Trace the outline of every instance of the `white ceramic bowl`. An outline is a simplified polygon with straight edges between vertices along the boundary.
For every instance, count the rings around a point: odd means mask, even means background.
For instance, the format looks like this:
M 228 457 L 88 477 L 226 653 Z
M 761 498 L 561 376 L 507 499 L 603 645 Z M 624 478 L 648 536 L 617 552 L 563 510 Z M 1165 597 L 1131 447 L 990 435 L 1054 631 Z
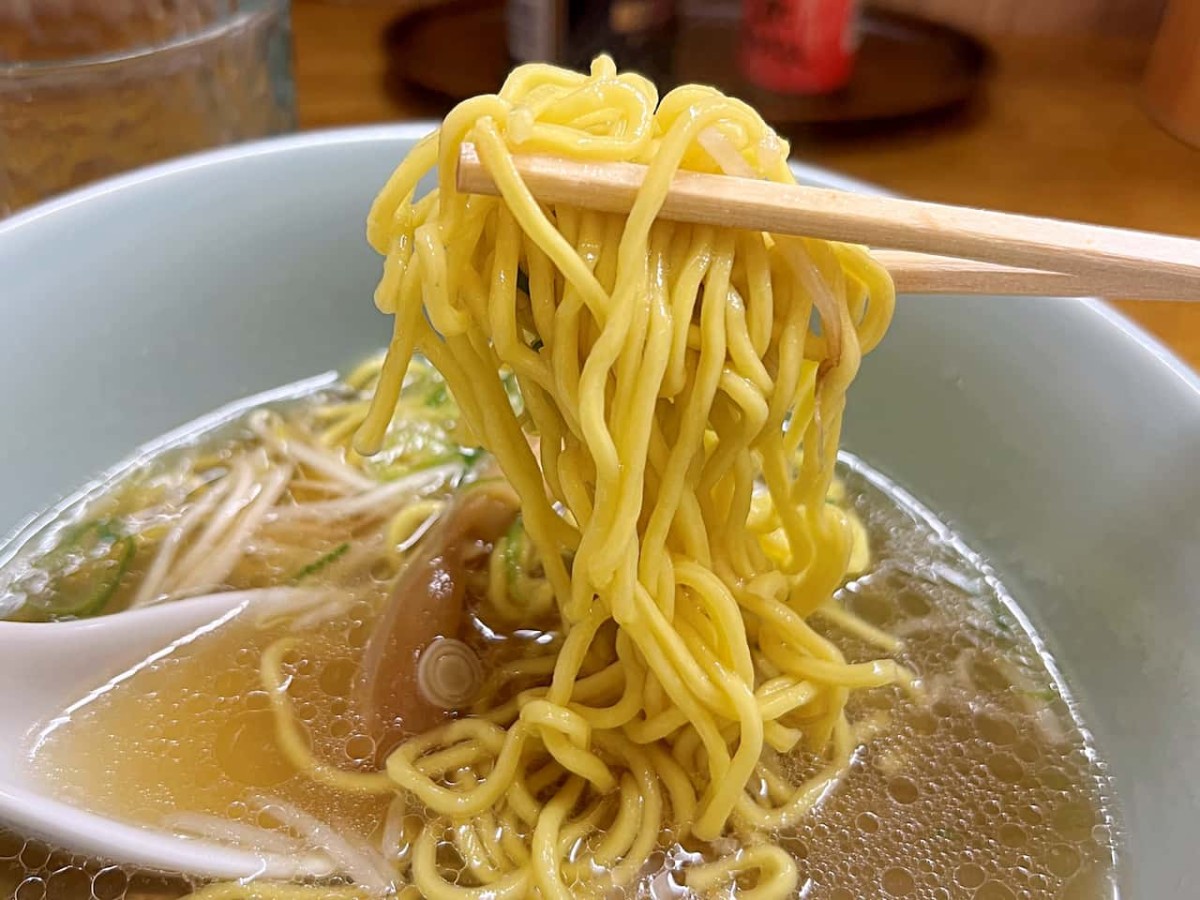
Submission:
M 903 297 L 888 339 L 867 361 L 852 393 L 845 444 L 935 509 L 991 560 L 1055 653 L 1115 778 L 1123 836 L 1122 882 L 1134 897 L 1193 897 L 1200 867 L 1193 845 L 1200 823 L 1196 770 L 1200 762 L 1200 379 L 1154 341 L 1100 302 L 1071 300 Z M 349 363 L 385 343 L 389 327 L 370 302 L 380 263 L 363 239 L 363 220 L 375 191 L 427 124 L 307 134 L 219 151 L 148 169 L 63 197 L 0 224 L 0 532 L 6 532 L 151 438 L 230 400 Z M 864 187 L 826 172 L 800 169 L 813 182 L 851 189 Z

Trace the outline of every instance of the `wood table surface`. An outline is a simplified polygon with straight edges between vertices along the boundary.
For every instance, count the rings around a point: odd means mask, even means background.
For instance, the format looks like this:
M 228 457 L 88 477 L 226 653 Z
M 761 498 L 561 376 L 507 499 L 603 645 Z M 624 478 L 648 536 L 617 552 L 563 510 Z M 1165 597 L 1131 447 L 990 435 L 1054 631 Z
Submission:
M 1144 39 L 1092 38 L 1074 40 L 1014 38 L 992 41 L 997 61 L 977 102 L 951 117 L 853 135 L 809 137 L 793 143 L 795 156 L 919 198 L 1200 237 L 1200 151 L 1184 145 L 1156 127 L 1140 108 L 1138 85 L 1149 47 Z M 309 128 L 432 117 L 440 107 L 428 98 L 386 86 L 387 62 L 382 40 L 384 27 L 420 0 L 294 0 L 293 25 L 300 126 Z M 1116 300 L 1116 305 L 1200 370 L 1200 304 Z

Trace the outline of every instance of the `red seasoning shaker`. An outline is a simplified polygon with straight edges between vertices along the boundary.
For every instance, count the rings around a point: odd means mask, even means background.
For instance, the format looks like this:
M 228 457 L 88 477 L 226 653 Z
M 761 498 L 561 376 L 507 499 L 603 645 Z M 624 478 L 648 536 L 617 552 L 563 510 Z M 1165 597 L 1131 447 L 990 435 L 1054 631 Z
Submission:
M 831 92 L 845 85 L 851 75 L 858 42 L 858 0 L 744 0 L 742 41 L 739 60 L 743 75 L 757 86 L 779 93 L 817 94 Z

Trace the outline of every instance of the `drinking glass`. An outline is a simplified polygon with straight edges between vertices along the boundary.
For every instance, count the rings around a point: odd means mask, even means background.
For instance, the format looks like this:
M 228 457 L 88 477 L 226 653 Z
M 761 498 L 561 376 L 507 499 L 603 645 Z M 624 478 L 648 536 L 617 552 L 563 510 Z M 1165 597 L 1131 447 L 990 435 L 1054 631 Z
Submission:
M 44 197 L 123 170 L 184 153 L 290 130 L 295 126 L 288 0 L 0 0 L 0 217 Z

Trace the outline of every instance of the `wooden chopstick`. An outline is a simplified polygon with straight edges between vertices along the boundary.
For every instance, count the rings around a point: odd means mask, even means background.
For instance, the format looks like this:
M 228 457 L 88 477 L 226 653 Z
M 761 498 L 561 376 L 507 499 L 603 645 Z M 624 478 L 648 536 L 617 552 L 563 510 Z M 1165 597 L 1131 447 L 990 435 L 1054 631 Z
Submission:
M 891 259 L 904 271 L 892 269 L 899 290 L 919 292 L 975 292 L 1059 294 L 1200 299 L 1200 240 L 1065 221 L 727 176 L 678 172 L 659 214 L 664 219 L 825 238 L 911 252 Z M 518 155 L 513 160 L 531 194 L 541 202 L 561 202 L 606 212 L 629 212 L 647 168 L 638 164 L 581 162 L 546 156 Z M 462 145 L 457 174 L 459 191 L 498 195 L 499 191 L 470 143 Z M 917 260 L 912 253 L 937 254 L 940 259 Z M 991 265 L 966 264 L 954 260 L 972 260 Z
M 898 293 L 927 293 L 1030 295 L 1067 297 L 1092 296 L 1098 293 L 1088 280 L 1069 274 L 1008 266 L 992 263 L 899 250 L 871 250 L 871 255 L 888 270 Z

